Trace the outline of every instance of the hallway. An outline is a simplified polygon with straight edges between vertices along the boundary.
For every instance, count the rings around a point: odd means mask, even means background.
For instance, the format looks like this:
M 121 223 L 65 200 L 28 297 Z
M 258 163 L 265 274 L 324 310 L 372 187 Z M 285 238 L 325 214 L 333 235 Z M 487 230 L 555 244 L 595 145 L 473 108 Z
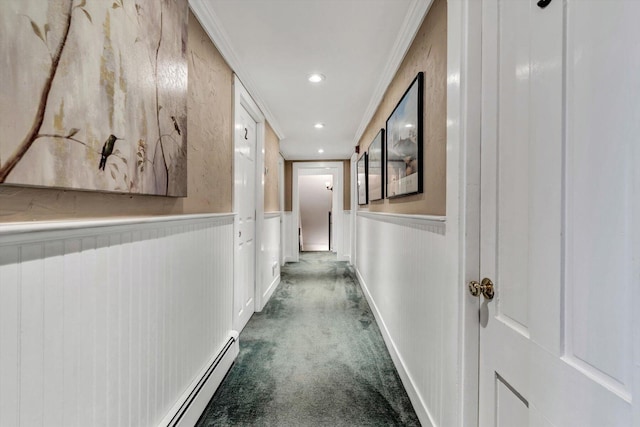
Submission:
M 309 426 L 420 425 L 386 348 L 382 337 L 352 269 L 347 262 L 335 262 L 335 254 L 328 252 L 304 252 L 299 263 L 289 263 L 283 268 L 282 282 L 263 311 L 254 315 L 240 335 L 240 355 L 198 422 L 198 426 L 248 425 Z

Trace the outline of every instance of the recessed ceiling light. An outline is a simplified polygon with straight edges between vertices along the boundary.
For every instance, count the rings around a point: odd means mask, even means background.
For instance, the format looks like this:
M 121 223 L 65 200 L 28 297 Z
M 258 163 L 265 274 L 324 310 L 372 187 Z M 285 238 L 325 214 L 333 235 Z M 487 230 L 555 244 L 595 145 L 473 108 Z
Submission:
M 325 76 L 321 74 L 317 73 L 313 73 L 308 76 L 308 80 L 313 83 L 317 83 L 321 82 L 325 80 Z
M 322 153 L 325 151 L 322 149 L 318 149 L 318 153 Z
M 313 126 L 317 129 L 321 129 L 324 128 L 324 124 L 322 123 L 317 123 Z

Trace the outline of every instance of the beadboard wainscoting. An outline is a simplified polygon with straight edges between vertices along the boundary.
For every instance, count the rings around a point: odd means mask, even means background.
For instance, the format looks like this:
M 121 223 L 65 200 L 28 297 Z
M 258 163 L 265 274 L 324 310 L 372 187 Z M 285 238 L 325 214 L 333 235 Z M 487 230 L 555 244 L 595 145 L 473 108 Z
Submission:
M 256 307 L 256 311 L 261 311 L 269 300 L 280 281 L 280 265 L 279 260 L 280 256 L 281 224 L 281 212 L 275 212 L 264 214 L 264 223 L 261 253 L 262 261 L 260 264 L 262 269 L 262 273 L 259 280 L 260 286 L 259 290 L 261 298 L 261 302 L 260 306 Z
M 454 356 L 457 329 L 457 290 L 447 285 L 446 226 L 444 217 L 386 214 L 359 211 L 357 215 L 357 237 L 356 272 L 392 357 L 423 426 L 447 426 L 445 411 L 446 400 L 456 396 L 457 361 Z
M 237 354 L 237 336 L 231 328 L 233 281 L 233 215 L 186 215 L 182 216 L 127 219 L 10 224 L 0 226 L 0 426 L 58 425 L 71 426 L 126 426 L 193 425 Z
M 284 263 L 288 262 L 292 262 L 295 260 L 294 255 L 294 251 L 298 242 L 297 233 L 297 228 L 293 224 L 293 216 L 291 211 L 285 211 L 283 217 L 284 237 L 284 246 L 283 250 L 284 252 Z
M 343 213 L 343 256 L 343 260 L 351 263 L 351 210 L 344 210 Z

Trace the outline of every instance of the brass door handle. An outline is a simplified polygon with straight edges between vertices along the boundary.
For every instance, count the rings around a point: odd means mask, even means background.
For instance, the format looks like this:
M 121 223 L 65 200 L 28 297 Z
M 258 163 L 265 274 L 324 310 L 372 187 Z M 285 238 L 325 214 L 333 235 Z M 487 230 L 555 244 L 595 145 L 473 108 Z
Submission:
M 493 299 L 495 294 L 494 291 L 494 286 L 492 281 L 488 278 L 484 278 L 481 283 L 474 281 L 469 282 L 468 287 L 470 292 L 472 296 L 477 297 L 481 294 L 483 295 L 485 299 L 489 301 Z

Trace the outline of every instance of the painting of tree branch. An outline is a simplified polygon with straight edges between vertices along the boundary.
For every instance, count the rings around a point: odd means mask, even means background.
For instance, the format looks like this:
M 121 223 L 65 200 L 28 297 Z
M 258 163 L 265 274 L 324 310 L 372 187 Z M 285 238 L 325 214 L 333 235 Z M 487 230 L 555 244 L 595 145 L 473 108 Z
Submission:
M 188 0 L 1 0 L 0 5 L 0 137 L 0 184 L 20 185 L 173 196 L 187 196 L 187 63 L 186 57 Z

